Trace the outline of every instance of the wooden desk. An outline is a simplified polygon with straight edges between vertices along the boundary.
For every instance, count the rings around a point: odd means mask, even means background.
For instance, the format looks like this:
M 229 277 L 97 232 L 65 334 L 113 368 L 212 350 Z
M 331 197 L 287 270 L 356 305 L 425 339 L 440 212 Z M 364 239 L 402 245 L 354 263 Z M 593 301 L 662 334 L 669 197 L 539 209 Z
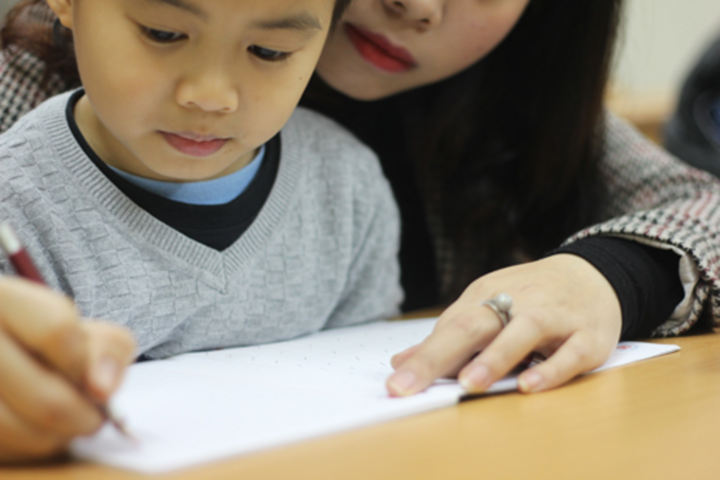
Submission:
M 720 479 L 718 451 L 720 444 L 720 335 L 706 334 L 658 341 L 681 344 L 681 352 L 581 378 L 560 389 L 536 395 L 508 394 L 466 402 L 458 406 L 190 470 L 154 478 L 179 480 L 194 479 L 331 479 L 335 480 L 424 479 L 601 479 Z M 130 480 L 147 477 L 87 464 L 67 464 L 40 468 L 0 469 L 0 480 Z

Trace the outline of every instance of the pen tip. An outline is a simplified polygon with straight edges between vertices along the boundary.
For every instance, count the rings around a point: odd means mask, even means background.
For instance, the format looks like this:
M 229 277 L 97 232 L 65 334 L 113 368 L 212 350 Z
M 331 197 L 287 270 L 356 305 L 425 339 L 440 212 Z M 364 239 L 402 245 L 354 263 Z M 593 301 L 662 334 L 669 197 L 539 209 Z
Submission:
M 119 421 L 115 419 L 112 419 L 111 422 L 116 429 L 126 438 L 134 443 L 140 443 L 137 437 L 129 431 L 127 427 L 124 423 Z
M 101 412 L 105 418 L 121 435 L 135 443 L 138 443 L 138 438 L 130 432 L 125 423 L 124 420 L 118 417 L 109 406 L 105 405 L 99 407 Z

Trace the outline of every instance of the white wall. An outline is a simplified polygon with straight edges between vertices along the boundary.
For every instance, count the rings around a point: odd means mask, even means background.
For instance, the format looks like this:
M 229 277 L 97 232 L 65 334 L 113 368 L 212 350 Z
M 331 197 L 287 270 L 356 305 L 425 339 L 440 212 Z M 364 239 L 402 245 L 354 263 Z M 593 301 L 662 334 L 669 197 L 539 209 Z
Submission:
M 663 95 L 677 90 L 687 72 L 703 49 L 713 38 L 720 36 L 720 0 L 626 0 L 624 33 L 619 47 L 614 76 L 615 88 L 627 94 L 652 95 Z
M 0 0 L 0 18 L 4 17 L 4 16 L 6 12 L 12 5 L 16 3 L 16 0 Z

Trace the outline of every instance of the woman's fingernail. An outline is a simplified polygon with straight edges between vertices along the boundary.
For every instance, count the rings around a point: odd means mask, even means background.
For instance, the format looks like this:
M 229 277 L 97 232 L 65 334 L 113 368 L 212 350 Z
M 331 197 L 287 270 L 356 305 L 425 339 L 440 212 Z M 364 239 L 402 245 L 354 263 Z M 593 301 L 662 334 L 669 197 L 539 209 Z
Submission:
M 523 374 L 519 376 L 518 380 L 518 384 L 521 391 L 526 392 L 531 392 L 536 390 L 540 388 L 542 383 L 542 378 L 537 372 L 531 371 Z
M 388 381 L 388 385 L 393 392 L 394 393 L 401 396 L 409 395 L 415 392 L 417 381 L 415 374 L 406 370 L 394 373 Z
M 93 383 L 102 390 L 107 393 L 108 393 L 115 387 L 120 368 L 118 362 L 114 359 L 110 357 L 102 358 L 95 368 L 93 374 Z
M 462 386 L 468 391 L 484 390 L 488 385 L 485 384 L 489 381 L 490 374 L 489 369 L 484 364 L 478 364 L 470 367 L 467 372 L 462 375 L 459 379 Z

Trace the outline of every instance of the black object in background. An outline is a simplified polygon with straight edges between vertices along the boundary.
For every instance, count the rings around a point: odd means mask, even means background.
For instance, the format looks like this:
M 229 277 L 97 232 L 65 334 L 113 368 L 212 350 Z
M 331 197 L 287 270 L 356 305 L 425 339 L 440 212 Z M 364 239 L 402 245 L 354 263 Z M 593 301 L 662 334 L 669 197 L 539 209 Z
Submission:
M 665 128 L 665 146 L 672 153 L 692 166 L 705 170 L 720 178 L 720 37 L 708 47 L 683 84 L 677 109 Z

